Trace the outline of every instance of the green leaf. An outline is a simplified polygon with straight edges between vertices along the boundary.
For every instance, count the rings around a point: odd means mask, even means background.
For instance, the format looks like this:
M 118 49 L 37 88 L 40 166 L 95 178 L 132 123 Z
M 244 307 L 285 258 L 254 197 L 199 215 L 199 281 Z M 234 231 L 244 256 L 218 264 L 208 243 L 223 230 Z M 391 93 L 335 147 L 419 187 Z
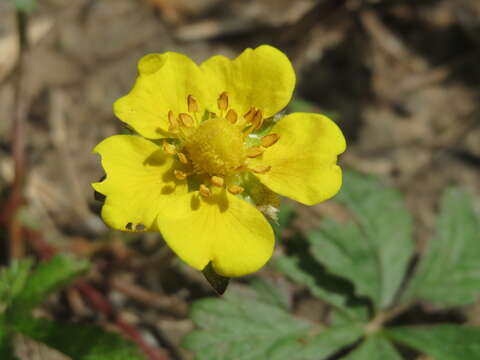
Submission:
M 297 214 L 293 206 L 288 203 L 282 202 L 279 209 L 277 223 L 272 222 L 272 226 L 276 239 L 281 239 L 285 236 L 284 231 L 291 225 Z
M 14 350 L 13 346 L 11 342 L 7 342 L 9 343 L 0 344 L 0 359 L 5 360 L 18 360 L 18 359 L 14 354 Z
M 27 260 L 13 261 L 8 268 L 3 269 L 0 273 L 0 314 L 8 307 L 11 302 L 23 289 L 29 273 L 29 271 L 32 265 L 32 261 L 29 259 Z
M 313 256 L 320 262 L 324 264 L 329 272 L 343 277 L 350 280 L 355 286 L 355 292 L 357 296 L 369 297 L 372 299 L 378 299 L 381 289 L 381 274 L 378 273 L 378 263 L 374 249 L 370 246 L 368 241 L 358 226 L 351 224 L 341 224 L 337 223 L 332 220 L 327 219 L 322 224 L 320 230 L 308 234 L 307 237 L 311 244 L 311 251 Z
M 336 308 L 336 317 L 341 316 L 342 320 L 337 323 L 344 323 L 355 322 L 359 323 L 364 322 L 368 319 L 368 312 L 364 303 L 353 295 L 353 290 L 351 284 L 342 279 L 327 273 L 324 268 L 313 259 L 306 254 L 302 254 L 297 256 L 279 257 L 275 262 L 277 269 L 285 274 L 292 280 L 300 284 L 307 286 L 312 295 L 321 299 Z
M 235 289 L 231 289 L 224 299 L 205 299 L 197 301 L 193 304 L 191 317 L 199 329 L 195 330 L 186 337 L 183 344 L 187 349 L 195 353 L 197 360 L 234 359 L 299 359 L 319 359 L 319 350 L 329 354 L 336 351 L 341 347 L 357 339 L 361 333 L 361 329 L 351 325 L 330 335 L 326 331 L 315 335 L 316 328 L 314 324 L 294 317 L 278 306 L 261 301 L 256 293 L 249 288 L 242 293 Z M 299 358 L 289 356 L 298 353 Z
M 36 306 L 42 303 L 46 298 L 49 295 L 67 284 L 75 278 L 87 271 L 89 265 L 87 261 L 83 261 L 77 260 L 70 256 L 66 255 L 57 255 L 49 261 L 40 264 L 28 278 L 23 289 L 12 302 L 11 314 L 16 315 L 30 312 Z
M 277 281 L 275 284 L 273 281 L 261 278 L 256 278 L 251 281 L 250 285 L 253 290 L 257 293 L 257 299 L 263 303 L 272 305 L 280 308 L 286 311 L 288 311 L 290 307 L 290 301 L 287 289 L 285 287 L 286 283 L 284 280 L 283 282 Z
M 314 103 L 302 98 L 294 97 L 288 106 L 290 112 L 311 112 L 315 109 L 315 105 Z
M 313 325 L 303 320 L 294 318 L 289 314 L 277 307 L 257 301 L 254 297 L 240 296 L 237 291 L 232 291 L 223 299 L 206 299 L 198 301 L 193 304 L 191 316 L 194 322 L 200 329 L 193 332 L 187 336 L 184 342 L 184 346 L 196 354 L 196 359 L 259 359 L 264 358 L 272 346 L 280 341 L 285 341 L 292 338 L 302 338 Z
M 64 324 L 43 319 L 37 319 L 26 317 L 18 321 L 15 325 L 15 330 L 35 340 L 43 343 L 58 350 L 64 354 L 76 360 L 143 360 L 144 358 L 134 344 L 122 338 L 116 334 L 107 332 L 100 328 L 85 324 Z
M 10 335 L 7 326 L 5 316 L 4 314 L 0 314 L 0 359 L 10 359 L 12 356 L 12 347 Z
M 403 359 L 391 343 L 381 335 L 377 334 L 370 336 L 356 349 L 343 359 L 346 360 L 401 360 Z
M 392 328 L 385 330 L 388 335 L 396 341 L 402 344 L 415 349 L 434 358 L 436 360 L 467 360 L 480 359 L 480 328 L 476 327 L 466 327 L 451 325 L 441 325 L 443 326 L 425 327 L 404 327 Z
M 17 9 L 17 10 L 25 12 L 31 12 L 35 10 L 36 6 L 36 0 L 13 0 L 14 3 Z
M 0 314 L 0 360 L 18 360 L 14 353 L 14 347 L 12 339 L 12 335 L 10 330 L 8 327 L 7 320 L 5 314 Z
M 282 202 L 282 203 L 279 210 L 278 217 L 278 223 L 274 228 L 277 237 L 279 237 L 284 229 L 290 225 L 295 218 L 296 216 L 296 212 L 292 205 L 288 204 L 289 203 Z
M 371 296 L 376 308 L 385 308 L 392 304 L 402 282 L 414 249 L 412 237 L 412 225 L 411 217 L 404 205 L 400 195 L 397 191 L 385 187 L 377 179 L 350 172 L 345 172 L 343 187 L 336 199 L 347 207 L 354 214 L 360 228 L 350 225 L 341 226 L 330 221 L 325 228 L 308 237 L 311 242 L 314 257 L 325 265 L 328 271 L 346 278 L 354 283 L 359 294 Z
M 442 199 L 441 210 L 438 220 L 437 236 L 430 240 L 427 250 L 421 261 L 405 296 L 409 298 L 421 298 L 438 305 L 451 306 L 459 306 L 474 302 L 480 294 L 480 216 L 474 209 L 471 196 L 460 190 L 452 188 L 446 191 Z
M 352 325 L 342 327 L 325 329 L 317 335 L 310 338 L 290 339 L 287 341 L 278 343 L 275 347 L 271 349 L 267 358 L 270 360 L 323 360 L 328 358 L 358 340 L 362 335 L 362 331 L 361 327 Z

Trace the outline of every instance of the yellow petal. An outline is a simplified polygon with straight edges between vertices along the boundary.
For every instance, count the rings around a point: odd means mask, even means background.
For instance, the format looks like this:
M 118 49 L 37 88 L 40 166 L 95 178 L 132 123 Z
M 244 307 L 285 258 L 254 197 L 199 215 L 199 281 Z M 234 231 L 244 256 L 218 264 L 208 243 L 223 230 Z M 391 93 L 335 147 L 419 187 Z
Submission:
M 284 117 L 272 128 L 271 133 L 280 135 L 279 140 L 265 151 L 262 156 L 251 160 L 253 166 L 271 166 L 271 169 L 267 172 L 256 175 L 264 184 L 274 191 L 308 205 L 312 205 L 330 198 L 336 194 L 341 186 L 342 176 L 340 167 L 336 165 L 337 155 L 345 151 L 346 146 L 345 139 L 341 131 L 335 123 L 325 116 L 319 114 L 303 113 L 294 113 Z
M 169 126 L 168 117 L 168 111 L 173 111 L 175 118 L 180 113 L 188 113 L 188 96 L 192 95 L 200 105 L 203 104 L 204 95 L 202 90 L 203 80 L 203 75 L 199 68 L 194 62 L 184 55 L 172 52 L 161 54 L 148 54 L 141 59 L 138 64 L 139 75 L 132 90 L 125 96 L 117 100 L 114 104 L 114 112 L 116 116 L 146 138 L 155 139 L 168 137 L 167 131 Z
M 106 196 L 105 202 L 102 209 L 102 217 L 108 226 L 124 231 L 147 231 L 156 230 L 156 217 L 162 210 L 166 198 L 186 193 L 187 189 L 186 182 L 177 180 L 172 172 L 181 164 L 172 156 L 166 155 L 160 147 L 150 141 L 138 136 L 128 135 L 116 135 L 105 139 L 93 149 L 102 156 L 102 165 L 106 173 L 106 177 L 104 181 L 92 184 L 95 190 Z
M 227 91 L 230 106 L 241 115 L 245 114 L 252 106 L 261 109 L 265 118 L 272 116 L 284 108 L 290 100 L 295 84 L 295 73 L 289 60 L 282 52 L 275 48 L 267 45 L 263 45 L 253 49 L 247 49 L 234 60 L 221 56 L 213 56 L 200 65 L 205 74 L 210 97 L 208 103 L 212 111 L 216 112 L 216 100 L 222 92 Z
M 168 205 L 168 211 L 158 217 L 159 228 L 167 243 L 181 259 L 196 269 L 201 270 L 211 261 L 216 272 L 221 275 L 228 277 L 242 276 L 256 271 L 264 265 L 272 255 L 274 244 L 274 236 L 270 225 L 259 211 L 252 205 L 226 192 L 222 191 L 207 198 L 202 197 L 196 193 L 191 193 L 176 199 Z

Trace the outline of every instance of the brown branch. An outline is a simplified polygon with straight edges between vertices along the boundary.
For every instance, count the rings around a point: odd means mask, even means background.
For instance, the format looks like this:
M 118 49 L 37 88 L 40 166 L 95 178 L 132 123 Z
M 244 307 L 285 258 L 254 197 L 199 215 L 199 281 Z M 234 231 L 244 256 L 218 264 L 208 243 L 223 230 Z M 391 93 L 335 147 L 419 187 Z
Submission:
M 137 344 L 149 359 L 154 360 L 166 360 L 167 358 L 166 354 L 157 349 L 152 347 L 146 343 L 135 327 L 125 322 L 121 319 L 101 293 L 83 280 L 80 280 L 76 282 L 75 286 L 87 299 L 95 309 L 105 315 L 109 319 L 128 337 Z
M 25 173 L 25 121 L 31 99 L 31 95 L 26 87 L 25 70 L 25 61 L 28 45 L 27 36 L 28 30 L 27 26 L 28 16 L 24 11 L 17 11 L 17 20 L 19 48 L 19 59 L 16 71 L 15 100 L 13 117 L 11 150 L 14 163 L 14 179 L 8 199 L 0 214 L 0 223 L 7 227 L 9 243 L 9 254 L 11 259 L 23 257 L 25 250 L 24 237 L 28 239 L 30 243 L 42 260 L 48 260 L 58 253 L 58 250 L 44 240 L 41 233 L 25 228 L 17 219 L 16 215 L 23 203 L 23 189 Z M 119 330 L 139 346 L 149 360 L 168 360 L 167 354 L 156 348 L 149 345 L 134 326 L 123 321 L 111 305 L 101 293 L 84 280 L 80 280 L 73 287 L 83 295 L 94 310 L 101 313 L 116 325 Z
M 28 46 L 27 28 L 28 16 L 24 11 L 17 10 L 17 30 L 19 49 L 19 57 L 15 77 L 15 90 L 13 119 L 12 130 L 11 151 L 14 162 L 14 179 L 8 199 L 0 215 L 0 222 L 4 223 L 8 231 L 9 249 L 10 258 L 19 258 L 23 256 L 24 252 L 24 242 L 21 224 L 16 220 L 16 215 L 23 202 L 23 187 L 25 172 L 25 155 L 24 151 L 25 131 L 25 118 L 27 113 L 29 100 L 24 87 L 25 82 L 24 75 L 25 59 Z
M 160 295 L 154 292 L 148 290 L 129 281 L 127 281 L 114 277 L 110 282 L 110 287 L 136 301 L 169 313 L 170 314 L 181 317 L 185 316 L 188 310 L 188 307 L 186 303 L 176 298 Z
M 115 325 L 121 332 L 126 337 L 130 339 L 137 344 L 149 360 L 169 360 L 167 354 L 159 349 L 148 344 L 143 338 L 136 327 L 123 321 L 113 307 L 103 295 L 103 294 L 96 289 L 84 280 L 79 280 L 73 285 L 83 296 L 92 309 L 101 314 Z M 48 244 L 38 232 L 25 229 L 25 232 L 30 243 L 42 260 L 48 260 L 59 252 L 52 245 Z

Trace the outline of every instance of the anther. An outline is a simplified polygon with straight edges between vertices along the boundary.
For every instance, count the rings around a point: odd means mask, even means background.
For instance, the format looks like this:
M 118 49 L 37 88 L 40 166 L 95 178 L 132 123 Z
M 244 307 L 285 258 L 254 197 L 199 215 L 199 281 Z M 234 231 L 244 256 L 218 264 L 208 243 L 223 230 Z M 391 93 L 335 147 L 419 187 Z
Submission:
M 174 170 L 174 176 L 179 180 L 185 180 L 187 177 L 187 173 L 184 172 L 179 170 Z
M 180 113 L 179 116 L 179 118 L 182 124 L 186 127 L 193 127 L 194 125 L 194 120 L 192 116 L 186 113 Z
M 173 112 L 170 110 L 168 113 L 169 128 L 169 131 L 174 132 L 172 131 L 176 131 L 178 127 L 178 123 L 174 116 Z
M 193 113 L 195 113 L 199 111 L 198 105 L 197 101 L 193 95 L 188 95 L 187 100 L 188 108 L 188 112 Z
M 226 115 L 226 118 L 230 123 L 235 124 L 237 122 L 238 116 L 236 112 L 232 109 L 228 110 L 228 111 Z
M 279 140 L 280 136 L 277 134 L 271 133 L 273 134 L 269 134 L 261 138 L 261 145 L 264 147 L 269 147 L 273 145 Z
M 171 144 L 166 141 L 163 141 L 162 148 L 164 152 L 168 154 L 173 155 L 176 153 L 176 149 L 175 145 Z
M 263 174 L 267 172 L 271 169 L 271 166 L 267 165 L 260 165 L 258 166 L 253 168 L 249 168 L 252 172 L 260 174 Z
M 180 152 L 178 153 L 177 154 L 177 155 L 181 163 L 182 162 L 184 164 L 188 164 L 188 160 L 185 154 Z
M 257 146 L 255 146 L 253 147 L 247 148 L 246 153 L 248 158 L 254 158 L 260 156 L 264 151 L 261 147 Z
M 211 191 L 210 190 L 205 184 L 201 184 L 199 188 L 199 191 L 201 195 L 205 197 L 209 197 L 211 195 Z
M 212 184 L 219 187 L 223 187 L 224 183 L 224 179 L 221 177 L 216 176 L 212 176 L 211 179 L 210 178 Z
M 236 195 L 237 195 L 243 192 L 244 190 L 244 188 L 240 186 L 236 185 L 232 185 L 228 187 L 228 190 L 231 194 Z
M 252 120 L 252 124 L 253 128 L 258 129 L 262 126 L 263 122 L 263 114 L 261 110 L 257 110 Z
M 255 115 L 257 110 L 253 107 L 251 107 L 248 112 L 243 115 L 244 119 L 245 119 L 247 124 L 251 122 Z
M 228 97 L 227 92 L 222 92 L 224 93 L 221 93 L 217 101 L 218 108 L 222 111 L 227 109 L 228 107 Z

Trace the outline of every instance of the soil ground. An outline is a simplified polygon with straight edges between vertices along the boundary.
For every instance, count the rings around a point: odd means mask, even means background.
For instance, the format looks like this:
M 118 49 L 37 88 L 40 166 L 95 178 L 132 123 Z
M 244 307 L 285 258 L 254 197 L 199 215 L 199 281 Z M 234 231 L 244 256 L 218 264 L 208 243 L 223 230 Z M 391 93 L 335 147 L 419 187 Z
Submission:
M 179 347 L 180 338 L 193 327 L 186 315 L 193 299 L 214 294 L 201 275 L 180 265 L 167 252 L 158 234 L 128 235 L 106 229 L 98 216 L 100 204 L 94 200 L 90 183 L 103 176 L 98 157 L 90 151 L 103 138 L 124 131 L 112 111 L 113 101 L 128 92 L 136 76 L 136 62 L 144 53 L 179 51 L 200 62 L 217 53 L 235 57 L 242 49 L 268 43 L 282 49 L 293 62 L 299 81 L 290 109 L 328 113 L 345 132 L 349 148 L 341 158 L 342 165 L 367 173 L 380 175 L 403 192 L 414 215 L 419 253 L 432 233 L 440 196 L 445 187 L 456 184 L 480 195 L 480 4 L 477 0 L 382 1 L 334 0 L 43 0 L 29 19 L 30 48 L 25 59 L 24 88 L 20 104 L 25 110 L 26 179 L 25 184 L 26 204 L 24 220 L 39 228 L 46 240 L 60 249 L 89 257 L 103 270 L 89 276 L 127 320 L 140 328 L 148 340 L 166 349 L 172 359 L 189 359 L 190 355 Z M 15 12 L 11 2 L 1 1 L 0 7 L 0 191 L 6 199 L 13 177 L 13 158 L 10 150 L 12 118 L 17 106 L 15 67 L 19 52 L 16 40 Z M 80 320 L 92 320 L 96 317 L 75 293 L 67 293 L 53 300 L 43 310 L 52 316 Z M 298 207 L 299 215 L 294 226 L 306 230 L 316 226 L 325 214 L 342 216 L 334 205 L 327 203 L 310 208 Z M 320 305 L 307 297 L 295 306 L 301 316 L 314 316 Z M 480 311 L 474 307 L 466 310 L 467 322 L 480 324 Z M 8 260 L 4 246 L 0 252 L 2 264 Z M 260 276 L 270 276 L 267 268 Z

